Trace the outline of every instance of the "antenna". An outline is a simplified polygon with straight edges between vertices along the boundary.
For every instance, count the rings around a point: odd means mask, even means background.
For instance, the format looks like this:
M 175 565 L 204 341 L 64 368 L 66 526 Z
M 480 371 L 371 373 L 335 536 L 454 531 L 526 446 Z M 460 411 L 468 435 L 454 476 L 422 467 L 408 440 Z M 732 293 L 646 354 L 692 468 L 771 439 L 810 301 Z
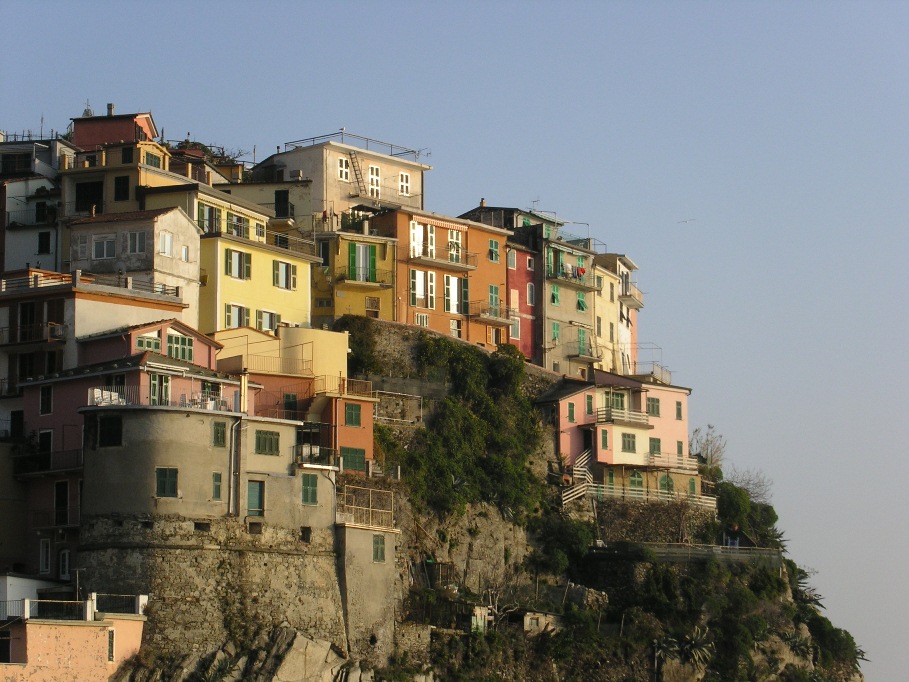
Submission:
M 83 112 L 83 117 L 92 117 L 93 115 L 93 111 L 92 111 L 90 103 L 88 99 L 86 99 L 85 104 L 85 108 Z

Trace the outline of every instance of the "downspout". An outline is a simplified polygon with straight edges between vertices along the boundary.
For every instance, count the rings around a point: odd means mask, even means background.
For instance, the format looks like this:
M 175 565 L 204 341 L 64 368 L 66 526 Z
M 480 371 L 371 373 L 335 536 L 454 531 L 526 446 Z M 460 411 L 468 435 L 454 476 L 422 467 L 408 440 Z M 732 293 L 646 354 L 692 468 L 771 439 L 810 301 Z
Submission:
M 239 426 L 241 425 L 242 417 L 236 417 L 235 421 L 231 427 L 231 436 L 228 454 L 228 505 L 227 516 L 237 516 L 237 512 L 239 507 L 239 500 L 236 492 L 239 487 L 234 481 L 235 476 L 239 476 Z

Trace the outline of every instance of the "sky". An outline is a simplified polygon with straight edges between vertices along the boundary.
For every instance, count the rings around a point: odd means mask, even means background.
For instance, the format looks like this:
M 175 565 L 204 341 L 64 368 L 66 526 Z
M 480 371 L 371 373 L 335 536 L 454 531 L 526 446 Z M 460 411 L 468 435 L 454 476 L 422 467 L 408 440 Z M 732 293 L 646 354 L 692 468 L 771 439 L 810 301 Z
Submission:
M 457 215 L 480 203 L 549 211 L 637 262 L 646 307 L 639 314 L 639 341 L 658 344 L 675 383 L 691 387 L 690 426 L 713 424 L 727 439 L 727 459 L 735 468 L 757 470 L 773 481 L 772 497 L 794 561 L 810 569 L 833 625 L 849 630 L 872 661 L 862 666 L 867 680 L 903 680 L 909 597 L 901 579 L 909 552 L 900 540 L 907 515 L 903 483 L 909 479 L 906 357 L 888 354 L 907 347 L 909 323 L 898 307 L 907 290 L 907 211 L 909 4 L 900 2 L 459 2 L 105 2 L 5 1 L 0 31 L 6 57 L 0 61 L 0 130 L 61 130 L 90 103 L 97 114 L 113 101 L 118 113 L 150 111 L 168 139 L 191 138 L 264 158 L 285 142 L 334 132 L 340 129 L 416 149 L 433 169 L 426 177 L 425 207 L 440 214 Z

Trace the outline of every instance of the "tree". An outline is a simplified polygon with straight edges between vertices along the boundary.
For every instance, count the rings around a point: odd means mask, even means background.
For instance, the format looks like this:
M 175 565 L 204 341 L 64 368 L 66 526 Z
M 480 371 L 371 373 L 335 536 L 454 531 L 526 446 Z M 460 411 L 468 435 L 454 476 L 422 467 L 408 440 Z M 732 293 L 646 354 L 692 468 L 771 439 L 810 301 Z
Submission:
M 691 433 L 689 444 L 689 452 L 698 457 L 701 462 L 701 474 L 710 480 L 717 481 L 722 480 L 722 467 L 725 456 L 726 446 L 726 440 L 716 429 L 714 425 L 708 424 L 706 428 L 698 427 Z
M 730 482 L 747 491 L 752 503 L 769 505 L 771 501 L 771 490 L 773 482 L 762 471 L 751 469 L 738 469 L 733 465 L 728 473 L 724 476 L 724 480 Z

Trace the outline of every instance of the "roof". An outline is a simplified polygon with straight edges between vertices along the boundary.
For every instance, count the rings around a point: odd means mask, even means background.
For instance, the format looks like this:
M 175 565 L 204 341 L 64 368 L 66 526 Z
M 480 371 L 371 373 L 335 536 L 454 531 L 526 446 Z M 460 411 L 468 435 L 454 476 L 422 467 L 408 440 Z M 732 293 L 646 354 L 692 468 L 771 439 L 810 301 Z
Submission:
M 579 393 L 585 391 L 595 388 L 593 384 L 585 380 L 563 377 L 560 381 L 539 396 L 534 402 L 538 403 L 557 402 L 563 399 Z
M 490 212 L 497 211 L 523 214 L 537 218 L 544 222 L 553 223 L 557 225 L 564 225 L 565 221 L 559 219 L 552 215 L 547 215 L 534 210 L 511 207 L 480 205 L 461 214 L 461 217 L 478 212 Z
M 101 223 L 124 222 L 153 219 L 172 211 L 180 210 L 180 207 L 169 207 L 168 208 L 116 213 L 110 213 L 78 218 L 71 221 L 70 225 L 94 224 Z
M 167 322 L 171 328 L 180 328 L 188 334 L 204 340 L 217 348 L 222 348 L 223 345 L 192 327 L 175 318 L 165 318 L 160 320 L 124 326 L 95 333 L 79 337 L 76 340 L 80 342 L 116 337 L 142 329 L 159 326 Z
M 152 187 L 137 187 L 136 194 L 139 199 L 147 195 L 197 191 L 202 194 L 216 198 L 228 204 L 234 204 L 247 210 L 256 212 L 269 218 L 274 217 L 274 210 L 249 200 L 241 198 L 198 182 L 187 182 L 185 183 Z

